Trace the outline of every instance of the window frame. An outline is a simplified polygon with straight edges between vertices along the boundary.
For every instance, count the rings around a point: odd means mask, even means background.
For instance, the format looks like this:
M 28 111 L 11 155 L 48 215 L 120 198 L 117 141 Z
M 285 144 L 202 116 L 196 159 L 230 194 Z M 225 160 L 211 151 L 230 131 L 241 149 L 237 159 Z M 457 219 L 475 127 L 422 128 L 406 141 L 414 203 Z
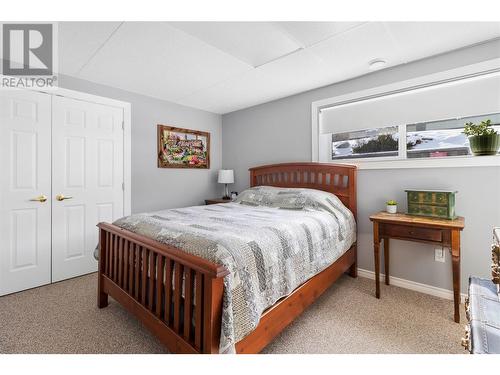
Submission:
M 320 111 L 326 108 L 346 104 L 350 102 L 365 100 L 442 84 L 450 82 L 457 82 L 480 76 L 500 73 L 500 58 L 443 72 L 373 88 L 362 91 L 316 101 L 311 103 L 312 149 L 312 161 L 318 161 L 330 163 L 357 165 L 359 169 L 386 169 L 409 168 L 458 167 L 491 166 L 500 166 L 500 154 L 489 156 L 478 157 L 471 155 L 418 158 L 407 158 L 406 141 L 406 128 L 407 124 L 397 125 L 399 130 L 399 145 L 398 156 L 339 159 L 332 159 L 332 146 L 331 137 L 328 146 L 319 144 L 323 134 L 320 133 Z M 328 161 L 320 157 L 320 151 L 324 152 L 327 146 Z M 438 118 L 431 121 L 440 121 Z

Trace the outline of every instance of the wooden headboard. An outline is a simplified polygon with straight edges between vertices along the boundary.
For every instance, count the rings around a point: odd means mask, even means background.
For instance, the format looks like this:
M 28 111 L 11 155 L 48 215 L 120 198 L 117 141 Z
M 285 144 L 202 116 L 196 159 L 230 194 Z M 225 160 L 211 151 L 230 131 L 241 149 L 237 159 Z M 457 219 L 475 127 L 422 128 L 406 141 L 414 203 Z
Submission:
M 267 186 L 301 188 L 310 188 L 329 192 L 335 194 L 354 215 L 356 218 L 357 212 L 357 206 L 356 193 L 357 189 L 356 180 L 356 174 L 357 170 L 356 166 L 351 165 L 307 162 L 301 162 L 297 163 L 287 163 L 267 165 L 250 168 L 250 184 L 252 187 L 265 185 Z

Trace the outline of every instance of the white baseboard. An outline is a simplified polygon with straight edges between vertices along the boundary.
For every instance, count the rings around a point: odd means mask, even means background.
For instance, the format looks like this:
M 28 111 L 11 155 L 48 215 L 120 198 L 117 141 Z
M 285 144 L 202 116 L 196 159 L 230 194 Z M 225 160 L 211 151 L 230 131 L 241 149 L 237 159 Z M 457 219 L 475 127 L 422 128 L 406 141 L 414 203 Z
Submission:
M 415 291 L 434 296 L 450 300 L 453 300 L 453 291 L 445 289 L 404 279 L 391 276 L 389 280 L 391 285 Z M 364 269 L 358 268 L 358 276 L 375 280 L 375 272 Z M 385 283 L 385 275 L 381 273 L 380 278 L 381 283 Z M 467 294 L 461 293 L 461 303 L 463 303 Z

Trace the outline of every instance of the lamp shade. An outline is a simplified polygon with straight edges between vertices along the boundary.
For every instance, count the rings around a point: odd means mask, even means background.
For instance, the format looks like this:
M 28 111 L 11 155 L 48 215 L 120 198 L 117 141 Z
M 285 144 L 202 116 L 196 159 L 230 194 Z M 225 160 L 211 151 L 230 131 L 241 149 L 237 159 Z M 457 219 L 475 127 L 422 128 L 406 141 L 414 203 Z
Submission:
M 222 183 L 229 184 L 234 183 L 234 171 L 232 170 L 227 170 L 223 169 L 218 171 L 218 183 Z

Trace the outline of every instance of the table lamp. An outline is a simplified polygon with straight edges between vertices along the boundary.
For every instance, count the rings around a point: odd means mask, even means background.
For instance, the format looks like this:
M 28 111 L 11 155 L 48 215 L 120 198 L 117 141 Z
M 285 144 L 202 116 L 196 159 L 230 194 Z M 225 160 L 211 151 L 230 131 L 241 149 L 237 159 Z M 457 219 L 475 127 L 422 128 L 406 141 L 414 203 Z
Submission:
M 222 183 L 225 184 L 224 190 L 224 194 L 223 199 L 230 199 L 228 187 L 228 184 L 230 184 L 234 183 L 234 170 L 223 169 L 218 171 L 218 183 Z

